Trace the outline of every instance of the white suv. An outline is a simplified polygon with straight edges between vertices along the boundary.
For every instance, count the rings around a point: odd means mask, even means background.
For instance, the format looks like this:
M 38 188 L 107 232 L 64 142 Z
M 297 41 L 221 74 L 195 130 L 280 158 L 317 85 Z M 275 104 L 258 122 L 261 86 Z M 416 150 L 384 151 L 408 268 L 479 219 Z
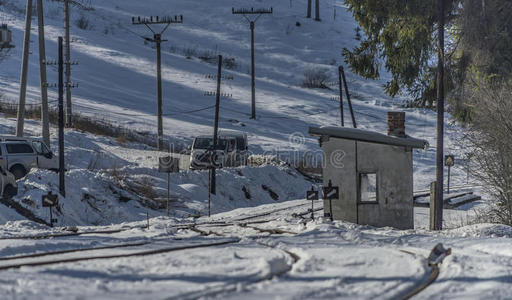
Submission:
M 54 170 L 58 170 L 58 158 L 40 139 L 17 137 L 10 137 L 0 136 L 0 164 L 5 170 L 9 170 L 14 176 L 17 179 L 24 177 L 29 172 L 31 168 L 38 168 Z
M 14 176 L 11 172 L 7 171 L 5 171 L 1 166 L 0 169 L 0 197 L 5 198 L 10 198 L 18 194 L 18 187 Z

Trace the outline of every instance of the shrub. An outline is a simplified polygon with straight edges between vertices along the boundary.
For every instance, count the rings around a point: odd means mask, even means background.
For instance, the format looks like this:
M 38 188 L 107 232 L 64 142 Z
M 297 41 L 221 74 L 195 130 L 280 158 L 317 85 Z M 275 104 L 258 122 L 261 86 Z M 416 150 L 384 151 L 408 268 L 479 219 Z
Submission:
M 199 60 L 200 59 L 203 61 L 211 63 L 216 63 L 217 61 L 217 55 L 212 51 L 206 50 L 199 56 Z
M 146 197 L 153 200 L 154 199 L 157 197 L 157 193 L 155 191 L 153 187 L 153 183 L 150 178 L 145 177 L 142 181 L 140 187 L 140 193 Z
M 188 47 L 183 49 L 183 55 L 188 59 L 192 59 L 190 58 L 195 57 L 197 56 L 197 52 L 195 48 Z
M 76 20 L 75 21 L 75 25 L 79 28 L 83 30 L 90 30 L 92 29 L 92 25 L 90 23 L 89 19 L 83 15 L 82 15 Z
M 238 65 L 237 64 L 234 57 L 228 57 L 223 59 L 223 66 L 228 69 L 233 69 L 237 68 Z
M 317 88 L 328 89 L 327 82 L 329 78 L 328 74 L 328 70 L 326 69 L 314 68 L 316 69 L 310 69 L 305 71 L 304 74 L 304 78 L 302 83 L 302 87 L 309 88 Z

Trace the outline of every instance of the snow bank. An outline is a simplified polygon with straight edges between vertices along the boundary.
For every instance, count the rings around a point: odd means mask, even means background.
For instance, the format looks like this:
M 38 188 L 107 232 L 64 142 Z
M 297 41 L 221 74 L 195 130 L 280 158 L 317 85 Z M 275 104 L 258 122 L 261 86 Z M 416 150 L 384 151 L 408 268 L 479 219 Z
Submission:
M 114 139 L 71 130 L 66 132 L 66 163 L 68 171 L 66 175 L 66 198 L 60 198 L 59 207 L 53 211 L 58 220 L 58 225 L 103 225 L 140 220 L 165 214 L 167 195 L 167 174 L 159 173 L 157 169 L 158 157 L 165 154 L 147 148 L 142 145 L 119 145 Z M 217 171 L 217 195 L 211 195 L 211 213 L 225 212 L 236 208 L 256 206 L 303 198 L 310 184 L 305 178 L 287 164 L 275 162 L 256 167 L 223 168 Z M 183 171 L 170 175 L 171 204 L 171 216 L 184 217 L 191 215 L 206 215 L 208 206 L 208 171 Z M 49 220 L 49 208 L 42 208 L 41 197 L 51 191 L 56 195 L 59 191 L 58 174 L 51 171 L 34 169 L 23 179 L 19 181 L 19 194 L 13 199 L 43 220 Z M 0 221 L 24 219 L 8 208 L 5 213 L 0 213 Z

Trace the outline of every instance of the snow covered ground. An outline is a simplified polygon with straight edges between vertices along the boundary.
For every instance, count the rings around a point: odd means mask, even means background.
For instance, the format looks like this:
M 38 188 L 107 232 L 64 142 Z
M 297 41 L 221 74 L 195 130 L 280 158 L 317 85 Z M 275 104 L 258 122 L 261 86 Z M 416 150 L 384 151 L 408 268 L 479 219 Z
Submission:
M 11 209 L 0 204 L 0 294 L 7 299 L 81 299 L 85 298 L 142 299 L 194 299 L 199 297 L 229 299 L 399 298 L 427 279 L 429 270 L 425 258 L 439 241 L 454 251 L 441 266 L 439 278 L 415 298 L 442 299 L 510 299 L 511 277 L 511 228 L 505 226 L 486 224 L 471 225 L 482 202 L 467 204 L 457 210 L 445 210 L 445 232 L 428 232 L 428 208 L 415 207 L 415 229 L 403 231 L 307 218 L 294 215 L 306 211 L 311 203 L 301 200 L 313 183 L 284 163 L 218 170 L 218 194 L 212 198 L 212 217 L 207 219 L 207 171 L 186 171 L 171 175 L 171 217 L 164 217 L 167 177 L 156 170 L 157 159 L 161 154 L 148 146 L 66 129 L 67 199 L 62 199 L 55 229 L 28 220 Z M 309 126 L 339 125 L 339 104 L 329 99 L 337 94 L 336 88 L 320 90 L 300 88 L 304 70 L 326 68 L 332 81 L 336 80 L 336 69 L 342 62 L 340 48 L 355 46 L 355 23 L 340 0 L 322 1 L 322 23 L 304 17 L 306 0 L 275 1 L 265 0 L 217 0 L 213 6 L 203 0 L 153 1 L 112 0 L 108 1 L 91 0 L 93 11 L 82 11 L 72 8 L 72 59 L 81 63 L 73 69 L 73 81 L 80 83 L 80 88 L 73 90 L 74 111 L 133 129 L 155 134 L 156 88 L 154 49 L 140 37 L 149 35 L 145 27 L 131 26 L 131 16 L 184 14 L 184 24 L 171 26 L 163 38 L 170 40 L 163 47 L 164 132 L 168 141 L 178 146 L 189 145 L 194 135 L 212 132 L 214 97 L 203 97 L 204 91 L 214 91 L 215 83 L 204 76 L 216 72 L 216 66 L 198 57 L 221 54 L 236 63 L 224 72 L 234 76 L 234 80 L 224 82 L 222 92 L 232 94 L 232 98 L 222 99 L 220 127 L 248 132 L 251 153 L 276 155 L 285 160 L 295 160 L 302 155 L 320 152 L 317 141 L 306 134 Z M 347 71 L 358 127 L 385 133 L 387 110 L 407 111 L 406 133 L 435 145 L 435 114 L 429 110 L 401 108 L 402 99 L 390 99 L 380 90 L 384 81 L 366 81 Z M 18 94 L 25 0 L 3 0 L 0 9 L 0 22 L 7 22 L 12 30 L 16 47 L 0 65 L 0 91 L 5 97 L 0 101 L 16 101 Z M 57 174 L 35 169 L 19 183 L 21 193 L 13 199 L 39 219 L 49 220 L 48 209 L 40 206 L 41 195 L 58 189 Z M 231 14 L 231 8 L 252 7 L 274 7 L 274 16 L 262 16 L 256 24 L 257 119 L 249 120 L 250 104 L 249 26 L 241 16 Z M 435 176 L 435 148 L 414 152 L 414 190 L 426 189 Z M 63 35 L 61 3 L 44 1 L 46 12 L 47 51 L 49 59 L 55 59 L 57 36 Z M 37 103 L 39 96 L 37 43 L 31 43 L 28 102 Z M 465 149 L 460 143 L 461 129 L 447 116 L 446 152 L 461 157 Z M 112 230 L 116 232 L 44 238 L 40 235 L 68 232 L 62 228 L 78 224 L 78 231 Z M 469 183 L 464 163 L 457 161 L 452 173 L 452 186 Z M 13 134 L 15 119 L 1 118 L 0 134 Z M 26 120 L 26 135 L 40 136 L 38 121 Z M 57 259 L 78 261 L 10 268 L 15 263 L 40 263 Z M 82 17 L 90 21 L 91 27 L 85 30 L 77 28 L 75 21 Z M 19 256 L 40 253 L 59 250 L 60 254 L 12 259 Z M 110 248 L 73 252 L 65 251 L 92 247 Z M 52 149 L 56 150 L 56 130 L 52 128 Z M 56 92 L 50 89 L 51 106 L 55 106 Z M 56 79 L 55 69 L 49 68 L 50 82 Z M 126 257 L 101 259 L 96 256 L 122 255 Z M 15 238 L 27 235 L 39 235 L 39 239 Z M 259 221 L 252 224 L 219 224 Z M 191 222 L 204 225 L 189 228 Z M 31 40 L 38 40 L 35 29 Z M 176 249 L 193 245 L 194 249 Z M 150 229 L 145 228 L 149 216 Z M 78 260 L 90 256 L 97 259 Z
M 510 297 L 512 260 L 510 249 L 512 233 L 510 227 L 487 224 L 472 225 L 441 232 L 418 230 L 399 231 L 388 228 L 375 228 L 340 222 L 329 223 L 318 217 L 315 221 L 291 216 L 295 213 L 305 212 L 311 203 L 301 200 L 250 208 L 244 208 L 196 220 L 196 228 L 206 236 L 185 227 L 192 220 L 179 220 L 160 217 L 150 219 L 150 229 L 144 228 L 145 222 L 127 223 L 105 227 L 80 227 L 79 231 L 118 229 L 124 230 L 113 234 L 93 234 L 45 239 L 3 239 L 0 245 L 1 293 L 5 299 L 73 299 L 96 298 L 121 299 L 194 299 L 199 298 L 244 299 L 330 299 L 338 298 L 378 299 L 398 299 L 426 280 L 429 274 L 426 258 L 434 245 L 439 242 L 452 249 L 452 255 L 448 256 L 440 267 L 440 274 L 437 280 L 418 295 L 415 299 L 506 299 Z M 0 229 L 0 237 L 7 238 L 23 234 L 41 235 L 49 233 L 47 227 L 25 222 L 10 222 Z M 109 255 L 126 255 L 122 258 L 94 259 L 13 268 L 5 266 Z M 30 258 L 6 259 L 25 254 L 125 245 L 126 247 L 63 253 Z M 243 218 L 247 222 L 262 221 L 256 224 L 224 226 L 204 224 L 212 221 L 234 223 Z M 127 255 L 163 249 L 168 252 L 138 256 Z M 176 250 L 176 248 L 189 245 L 203 246 L 203 248 Z M 263 229 L 280 229 L 282 234 L 270 234 Z M 246 218 L 266 212 L 270 214 L 250 219 Z M 212 243 L 227 243 L 222 245 L 204 247 Z M 63 233 L 56 228 L 53 233 Z

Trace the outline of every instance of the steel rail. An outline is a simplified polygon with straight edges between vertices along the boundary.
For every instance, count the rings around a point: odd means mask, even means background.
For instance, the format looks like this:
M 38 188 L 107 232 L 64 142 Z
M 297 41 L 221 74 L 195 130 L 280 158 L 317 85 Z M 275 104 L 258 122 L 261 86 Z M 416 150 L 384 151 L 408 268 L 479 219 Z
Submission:
M 112 234 L 121 232 L 137 228 L 139 227 L 134 227 L 132 228 L 105 230 L 92 231 L 76 232 L 61 233 L 49 234 L 28 235 L 18 236 L 6 236 L 0 237 L 0 240 L 21 239 L 45 239 L 63 237 L 75 236 L 93 234 Z
M 21 259 L 38 257 L 54 255 L 70 253 L 88 251 L 110 249 L 128 247 L 132 247 L 145 245 L 151 242 L 145 241 L 146 242 L 131 243 L 115 245 L 102 246 L 98 247 L 92 247 L 82 248 L 63 250 L 44 252 L 29 254 L 13 256 L 0 257 L 0 261 L 14 260 Z
M 169 247 L 162 248 L 128 253 L 119 254 L 101 255 L 81 257 L 42 261 L 30 262 L 0 266 L 0 270 L 16 269 L 23 267 L 34 267 L 39 266 L 73 262 L 93 260 L 104 259 L 122 258 L 126 257 L 143 256 L 153 255 L 176 251 L 183 250 L 199 248 L 203 248 L 223 245 L 236 243 L 240 241 L 240 239 L 231 239 L 231 240 L 209 243 L 202 243 L 193 245 L 189 245 Z
M 429 286 L 438 278 L 439 274 L 439 267 L 436 265 L 431 265 L 431 271 L 429 276 L 426 280 L 416 287 L 411 291 L 401 298 L 399 299 L 405 300 L 409 299 L 418 294 Z

